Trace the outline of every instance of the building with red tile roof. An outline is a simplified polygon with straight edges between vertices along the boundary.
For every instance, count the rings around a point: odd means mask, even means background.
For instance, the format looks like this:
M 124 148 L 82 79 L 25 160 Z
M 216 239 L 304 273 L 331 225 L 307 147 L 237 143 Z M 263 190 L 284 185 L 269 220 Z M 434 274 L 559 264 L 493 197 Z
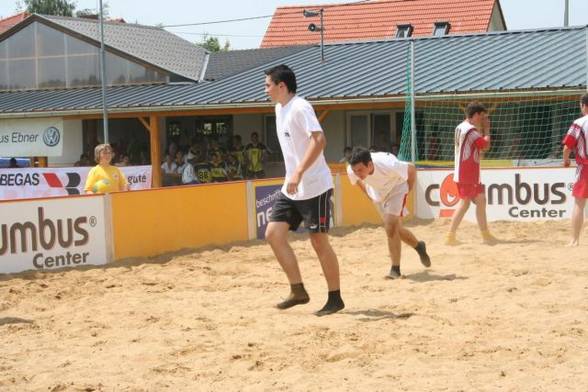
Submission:
M 27 18 L 30 14 L 26 12 L 21 12 L 12 16 L 1 19 L 0 20 L 0 34 L 14 26 L 22 21 Z
M 489 32 L 507 30 L 499 0 L 373 0 L 371 1 L 334 4 L 280 7 L 276 9 L 260 46 L 262 48 L 320 43 L 320 34 L 309 30 L 309 24 L 320 26 L 320 16 L 306 17 L 302 14 L 304 10 L 313 11 L 323 9 L 324 33 L 324 42 L 328 43 L 388 39 L 407 36 L 418 37 L 437 35 Z

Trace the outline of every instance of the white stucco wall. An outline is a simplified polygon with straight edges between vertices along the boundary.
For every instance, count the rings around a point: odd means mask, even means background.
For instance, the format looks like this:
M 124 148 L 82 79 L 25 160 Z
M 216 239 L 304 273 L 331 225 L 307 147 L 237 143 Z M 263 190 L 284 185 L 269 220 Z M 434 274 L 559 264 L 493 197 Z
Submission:
M 78 161 L 83 151 L 83 143 L 82 120 L 64 120 L 63 125 L 64 128 L 63 133 L 63 154 L 59 157 L 48 157 L 48 166 L 72 166 L 77 161 Z

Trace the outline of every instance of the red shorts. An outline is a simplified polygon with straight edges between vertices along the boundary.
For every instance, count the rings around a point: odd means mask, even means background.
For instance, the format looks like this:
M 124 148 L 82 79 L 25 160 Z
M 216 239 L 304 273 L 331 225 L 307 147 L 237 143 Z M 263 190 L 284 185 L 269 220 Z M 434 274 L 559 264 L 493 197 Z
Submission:
M 577 165 L 576 177 L 576 181 L 572 191 L 572 195 L 576 198 L 588 198 L 588 166 L 581 164 Z
M 458 191 L 458 195 L 460 199 L 472 199 L 486 190 L 483 184 L 469 184 L 457 183 Z

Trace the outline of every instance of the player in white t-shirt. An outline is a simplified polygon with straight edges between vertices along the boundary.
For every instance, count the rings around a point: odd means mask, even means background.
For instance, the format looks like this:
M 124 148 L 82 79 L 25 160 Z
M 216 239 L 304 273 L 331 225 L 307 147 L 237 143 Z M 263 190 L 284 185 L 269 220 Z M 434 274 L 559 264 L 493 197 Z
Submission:
M 584 94 L 581 98 L 580 104 L 583 117 L 576 119 L 569 129 L 562 143 L 564 144 L 563 153 L 564 167 L 570 167 L 570 155 L 572 151 L 575 152 L 575 158 L 577 166 L 576 171 L 576 181 L 573 187 L 572 194 L 574 196 L 575 202 L 572 217 L 573 236 L 568 246 L 579 246 L 579 240 L 584 220 L 584 210 L 588 193 L 588 98 L 588 94 Z
M 286 309 L 296 305 L 308 303 L 310 298 L 303 285 L 297 259 L 288 241 L 288 231 L 297 229 L 302 221 L 306 230 L 310 232 L 310 241 L 319 259 L 328 287 L 328 298 L 324 307 L 314 314 L 321 316 L 334 313 L 344 308 L 344 304 L 340 294 L 340 285 L 338 259 L 329 242 L 328 234 L 330 218 L 333 182 L 330 170 L 323 155 L 326 139 L 312 107 L 307 101 L 296 95 L 297 84 L 294 72 L 284 64 L 265 71 L 265 92 L 275 104 L 276 129 L 286 168 L 285 180 L 280 196 L 273 205 L 269 223 L 265 235 L 290 283 L 291 291 L 287 299 L 277 305 L 278 309 Z
M 382 152 L 371 153 L 368 149 L 361 147 L 355 147 L 353 151 L 347 167 L 347 173 L 351 183 L 359 186 L 362 190 L 373 202 L 377 208 L 384 222 L 392 265 L 388 277 L 392 279 L 401 277 L 400 269 L 401 251 L 401 241 L 413 247 L 419 255 L 422 264 L 427 268 L 431 265 L 430 258 L 426 251 L 425 241 L 418 241 L 414 234 L 402 226 L 402 218 L 408 193 L 414 186 L 416 179 L 416 167 L 412 164 L 398 160 L 393 154 Z

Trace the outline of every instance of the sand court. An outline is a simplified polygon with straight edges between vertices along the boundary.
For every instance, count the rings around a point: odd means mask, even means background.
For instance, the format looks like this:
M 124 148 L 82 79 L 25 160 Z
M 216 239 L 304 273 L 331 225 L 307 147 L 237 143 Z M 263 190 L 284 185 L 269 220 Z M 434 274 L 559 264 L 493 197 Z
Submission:
M 464 221 L 457 237 L 464 242 L 455 248 L 442 245 L 448 222 L 443 220 L 409 225 L 416 235 L 427 242 L 433 265 L 425 271 L 413 249 L 403 246 L 402 280 L 384 280 L 390 266 L 383 228 L 374 226 L 333 230 L 332 243 L 341 263 L 342 292 L 347 309 L 335 315 L 319 318 L 311 314 L 323 305 L 327 292 L 318 261 L 304 235 L 294 235 L 294 245 L 311 302 L 282 312 L 272 306 L 289 293 L 287 282 L 267 243 L 257 242 L 174 254 L 149 260 L 133 260 L 100 268 L 43 273 L 26 273 L 0 277 L 0 336 L 3 344 L 0 359 L 0 389 L 8 391 L 150 391 L 171 390 L 202 391 L 327 391 L 492 391 L 530 391 L 587 390 L 588 373 L 588 242 L 575 249 L 564 248 L 570 234 L 569 221 L 530 223 L 497 222 L 490 227 L 503 242 L 495 246 L 482 245 L 476 226 Z

